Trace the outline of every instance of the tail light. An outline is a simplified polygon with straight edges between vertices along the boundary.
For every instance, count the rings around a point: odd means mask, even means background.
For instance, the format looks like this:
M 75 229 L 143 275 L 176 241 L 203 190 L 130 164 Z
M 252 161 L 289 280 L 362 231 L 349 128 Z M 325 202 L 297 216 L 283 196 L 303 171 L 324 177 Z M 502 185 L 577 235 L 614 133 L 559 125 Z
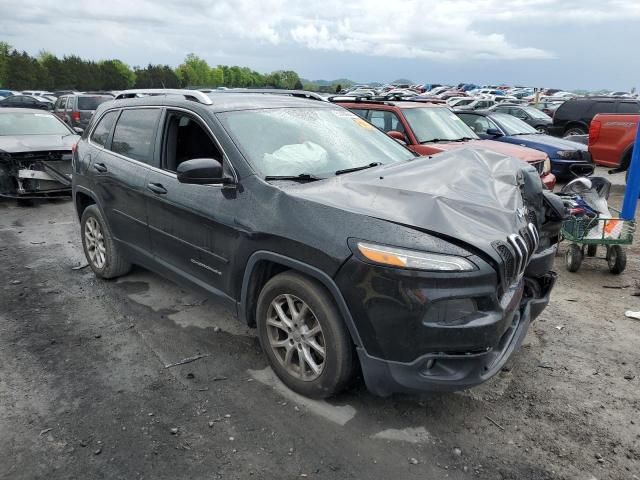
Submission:
M 589 131 L 589 135 L 588 142 L 589 146 L 590 146 L 596 143 L 599 137 L 600 132 L 601 128 L 601 121 L 599 120 L 592 120 L 590 124 Z
M 80 121 L 80 112 L 78 111 L 74 111 L 71 116 L 72 120 L 77 122 Z

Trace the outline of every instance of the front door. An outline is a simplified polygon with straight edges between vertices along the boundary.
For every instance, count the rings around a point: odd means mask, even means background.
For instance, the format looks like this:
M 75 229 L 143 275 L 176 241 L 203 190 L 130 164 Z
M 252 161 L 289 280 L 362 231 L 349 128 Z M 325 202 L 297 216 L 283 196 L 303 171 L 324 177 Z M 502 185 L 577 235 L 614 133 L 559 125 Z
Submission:
M 180 163 L 194 158 L 214 158 L 225 165 L 226 160 L 208 128 L 198 116 L 182 111 L 167 110 L 165 117 L 161 147 L 161 171 L 151 171 L 147 179 L 148 199 L 148 218 L 152 249 L 156 260 L 185 278 L 218 295 L 227 296 L 226 288 L 233 259 L 236 235 L 228 203 L 233 201 L 234 193 L 220 185 L 200 185 L 182 184 L 177 179 L 176 171 Z

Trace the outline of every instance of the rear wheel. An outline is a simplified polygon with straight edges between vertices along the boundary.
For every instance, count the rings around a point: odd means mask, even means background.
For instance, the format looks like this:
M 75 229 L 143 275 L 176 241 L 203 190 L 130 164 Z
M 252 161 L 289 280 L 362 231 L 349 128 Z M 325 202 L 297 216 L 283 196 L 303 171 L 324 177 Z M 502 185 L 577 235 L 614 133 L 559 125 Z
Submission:
M 621 246 L 617 245 L 613 245 L 608 249 L 607 260 L 608 265 L 609 269 L 612 274 L 621 274 L 625 270 L 627 261 L 626 254 L 625 250 Z
M 536 129 L 539 133 L 546 134 L 548 133 L 548 129 L 544 126 L 537 126 Z
M 577 272 L 581 265 L 583 258 L 582 248 L 576 244 L 570 244 L 565 254 L 566 269 L 570 272 Z
M 565 137 L 571 136 L 574 135 L 584 135 L 588 132 L 582 127 L 574 126 L 565 131 L 564 136 Z
M 354 370 L 354 353 L 350 337 L 339 312 L 327 291 L 315 281 L 295 272 L 288 271 L 277 275 L 268 281 L 259 295 L 256 314 L 259 339 L 263 349 L 274 371 L 287 386 L 298 393 L 313 398 L 326 398 L 340 392 L 350 380 Z
M 113 238 L 107 224 L 104 219 L 97 205 L 90 205 L 84 210 L 81 220 L 81 236 L 84 252 L 89 265 L 94 272 L 96 276 L 107 279 L 122 276 L 129 272 L 131 265 L 123 256 Z

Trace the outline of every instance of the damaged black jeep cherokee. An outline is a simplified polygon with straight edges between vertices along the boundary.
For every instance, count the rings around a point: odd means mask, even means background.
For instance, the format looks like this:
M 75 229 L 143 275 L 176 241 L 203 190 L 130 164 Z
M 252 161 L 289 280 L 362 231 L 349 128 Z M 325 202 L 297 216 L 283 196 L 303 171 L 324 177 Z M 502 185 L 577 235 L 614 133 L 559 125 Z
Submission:
M 416 156 L 373 126 L 343 108 L 322 101 L 296 98 L 296 94 L 210 93 L 179 91 L 129 91 L 99 108 L 73 156 L 73 195 L 81 225 L 82 246 L 95 274 L 106 279 L 126 274 L 132 264 L 141 265 L 179 282 L 199 288 L 223 300 L 244 322 L 257 327 L 260 341 L 274 371 L 291 389 L 310 397 L 327 397 L 343 389 L 359 367 L 369 389 L 376 394 L 461 389 L 484 382 L 498 372 L 523 341 L 529 326 L 547 305 L 556 276 L 551 270 L 564 208 L 555 196 L 542 188 L 536 169 L 495 153 L 475 150 L 457 150 L 428 158 Z

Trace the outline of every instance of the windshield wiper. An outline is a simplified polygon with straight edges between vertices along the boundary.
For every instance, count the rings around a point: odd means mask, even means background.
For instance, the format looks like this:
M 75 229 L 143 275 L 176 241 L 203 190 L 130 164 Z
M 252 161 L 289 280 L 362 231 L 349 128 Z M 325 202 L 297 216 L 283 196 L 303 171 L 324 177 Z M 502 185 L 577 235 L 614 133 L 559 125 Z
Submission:
M 380 162 L 374 162 L 367 165 L 345 169 L 335 171 L 335 175 L 339 175 L 349 173 L 366 169 L 371 168 L 382 165 L 382 163 Z
M 424 140 L 426 141 L 421 141 L 420 144 L 433 143 L 443 142 L 447 142 L 452 141 L 448 139 L 444 139 L 434 138 L 436 139 Z
M 271 180 L 281 180 L 304 181 L 315 181 L 324 179 L 323 177 L 319 177 L 312 174 L 307 173 L 303 173 L 298 175 L 285 175 L 277 176 L 273 175 L 269 176 L 265 176 L 264 179 L 268 181 Z

